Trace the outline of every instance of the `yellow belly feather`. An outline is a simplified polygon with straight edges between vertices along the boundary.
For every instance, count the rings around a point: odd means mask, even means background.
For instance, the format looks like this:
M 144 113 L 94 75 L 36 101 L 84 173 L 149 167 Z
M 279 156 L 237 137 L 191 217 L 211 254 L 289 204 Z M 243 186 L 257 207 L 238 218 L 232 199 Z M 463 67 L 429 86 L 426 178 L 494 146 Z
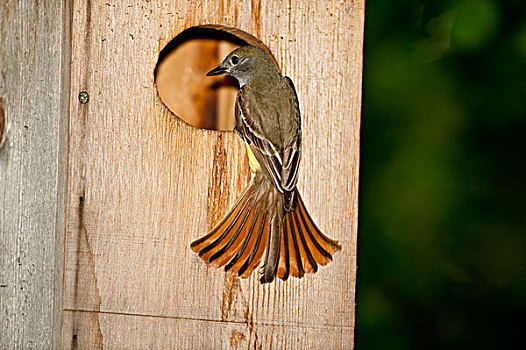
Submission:
M 261 170 L 261 167 L 255 156 L 250 147 L 248 143 L 245 140 L 245 144 L 247 151 L 247 153 L 249 161 L 249 165 L 253 173 L 254 172 L 255 173 Z

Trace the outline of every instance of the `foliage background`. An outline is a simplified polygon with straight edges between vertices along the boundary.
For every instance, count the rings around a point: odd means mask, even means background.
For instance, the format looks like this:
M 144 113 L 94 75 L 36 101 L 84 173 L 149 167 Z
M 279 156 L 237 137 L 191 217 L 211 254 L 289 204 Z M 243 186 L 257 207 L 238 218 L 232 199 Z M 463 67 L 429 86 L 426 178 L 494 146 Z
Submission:
M 360 194 L 356 338 L 356 349 L 425 349 L 510 348 L 514 342 L 523 343 L 524 321 L 526 309 L 526 4 L 523 0 L 467 0 L 463 1 L 369 0 L 366 4 Z

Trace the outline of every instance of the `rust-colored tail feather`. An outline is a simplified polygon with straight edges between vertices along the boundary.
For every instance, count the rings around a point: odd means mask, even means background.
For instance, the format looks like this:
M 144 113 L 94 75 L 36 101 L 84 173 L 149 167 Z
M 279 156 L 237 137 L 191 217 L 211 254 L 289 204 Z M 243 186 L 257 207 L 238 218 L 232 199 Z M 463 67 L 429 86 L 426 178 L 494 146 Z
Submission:
M 337 242 L 326 237 L 317 227 L 307 211 L 299 192 L 295 190 L 297 203 L 294 210 L 289 212 L 285 211 L 283 194 L 279 193 L 265 177 L 256 175 L 233 207 L 217 226 L 206 235 L 191 244 L 191 249 L 205 261 L 215 267 L 225 266 L 225 270 L 237 273 L 242 278 L 247 278 L 260 264 L 265 254 L 261 274 L 260 283 L 271 283 L 276 277 L 286 280 L 291 276 L 301 278 L 306 273 L 316 273 L 319 265 L 327 265 L 332 259 L 332 255 L 341 249 Z

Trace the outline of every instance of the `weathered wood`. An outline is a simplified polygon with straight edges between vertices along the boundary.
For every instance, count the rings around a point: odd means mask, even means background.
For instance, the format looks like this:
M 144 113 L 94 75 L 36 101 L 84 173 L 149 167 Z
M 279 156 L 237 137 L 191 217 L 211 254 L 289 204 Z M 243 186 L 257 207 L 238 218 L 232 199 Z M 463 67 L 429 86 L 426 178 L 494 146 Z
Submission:
M 0 342 L 2 349 L 43 349 L 60 348 L 61 332 L 64 250 L 67 159 L 67 133 L 69 108 L 70 12 L 69 2 L 60 0 L 38 1 L 7 1 L 0 2 L 0 95 L 8 120 L 6 142 L 0 150 Z
M 71 344 L 64 344 L 66 348 L 92 349 L 106 348 L 111 349 L 254 349 L 253 344 L 261 344 L 263 348 L 268 348 L 284 350 L 309 349 L 347 349 L 352 341 L 353 329 L 345 326 L 337 327 L 329 327 L 306 325 L 299 323 L 289 325 L 261 324 L 246 322 L 220 322 L 213 320 L 170 317 L 169 318 L 108 313 L 99 313 L 80 311 L 65 311 L 64 315 L 66 327 L 72 325 L 75 317 L 78 325 L 78 333 L 75 339 L 71 339 Z M 65 332 L 71 334 L 71 330 L 66 328 Z
M 240 343 L 242 348 L 350 348 L 353 344 L 358 182 L 359 132 L 364 1 L 187 1 L 179 0 L 134 3 L 80 0 L 74 3 L 73 18 L 68 217 L 64 305 L 64 346 L 83 348 L 146 348 L 156 346 L 170 348 L 228 348 Z M 156 92 L 153 73 L 160 50 L 176 35 L 188 27 L 208 23 L 219 23 L 239 28 L 257 36 L 272 50 L 284 73 L 292 78 L 297 87 L 303 118 L 304 151 L 298 186 L 312 215 L 323 231 L 341 243 L 343 248 L 332 263 L 316 274 L 260 286 L 256 273 L 246 281 L 206 266 L 189 248 L 190 242 L 205 233 L 229 208 L 250 177 L 244 147 L 235 133 L 201 130 L 188 125 L 169 113 Z M 75 96 L 85 89 L 91 96 L 88 104 L 80 104 Z

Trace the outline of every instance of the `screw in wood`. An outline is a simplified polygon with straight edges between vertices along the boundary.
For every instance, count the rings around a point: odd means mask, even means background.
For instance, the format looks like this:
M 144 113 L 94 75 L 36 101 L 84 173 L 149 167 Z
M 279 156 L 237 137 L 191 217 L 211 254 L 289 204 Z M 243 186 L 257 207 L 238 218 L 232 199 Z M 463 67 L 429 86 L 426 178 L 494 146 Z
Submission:
M 81 91 L 83 92 L 80 92 L 78 97 L 79 101 L 81 104 L 85 104 L 89 102 L 89 94 L 85 91 Z

